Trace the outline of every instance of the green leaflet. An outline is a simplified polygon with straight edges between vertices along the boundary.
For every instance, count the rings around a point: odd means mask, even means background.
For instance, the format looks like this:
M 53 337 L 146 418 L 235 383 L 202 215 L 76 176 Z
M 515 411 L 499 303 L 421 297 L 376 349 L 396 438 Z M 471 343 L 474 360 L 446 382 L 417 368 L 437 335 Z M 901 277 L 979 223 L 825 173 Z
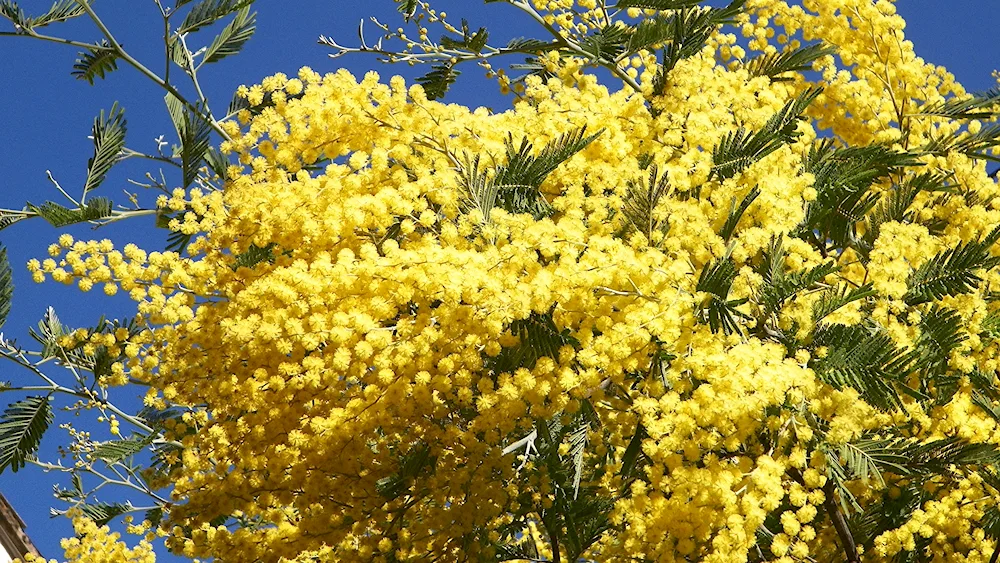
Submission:
M 24 466 L 37 450 L 43 434 L 47 430 L 53 419 L 53 414 L 48 396 L 32 396 L 9 405 L 0 418 L 0 473 L 9 468 L 15 473 Z

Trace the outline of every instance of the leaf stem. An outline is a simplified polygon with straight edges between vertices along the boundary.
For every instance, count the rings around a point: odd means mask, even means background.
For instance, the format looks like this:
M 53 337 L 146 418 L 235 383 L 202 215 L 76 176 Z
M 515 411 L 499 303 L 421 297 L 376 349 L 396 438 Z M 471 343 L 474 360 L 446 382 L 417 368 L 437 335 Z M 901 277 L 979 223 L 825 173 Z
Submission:
M 110 50 L 109 48 L 99 45 L 76 41 L 68 39 L 40 34 L 30 30 L 26 30 L 23 32 L 0 32 L 0 37 L 27 37 L 76 47 L 89 50 Z

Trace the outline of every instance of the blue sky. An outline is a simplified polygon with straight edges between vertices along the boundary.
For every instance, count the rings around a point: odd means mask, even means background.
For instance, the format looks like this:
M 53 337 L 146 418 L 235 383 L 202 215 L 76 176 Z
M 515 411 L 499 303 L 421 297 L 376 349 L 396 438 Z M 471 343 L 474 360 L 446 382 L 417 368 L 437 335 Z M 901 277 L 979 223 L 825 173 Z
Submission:
M 125 66 L 93 86 L 70 76 L 77 49 L 23 38 L 0 37 L 0 75 L 7 116 L 0 127 L 0 207 L 21 208 L 27 200 L 38 204 L 59 195 L 45 177 L 48 169 L 69 193 L 79 194 L 91 148 L 88 137 L 94 116 L 117 100 L 125 108 L 129 124 L 128 147 L 152 153 L 155 137 L 173 132 L 162 103 L 163 92 Z M 329 49 L 315 43 L 318 35 L 328 35 L 347 45 L 356 44 L 358 21 L 371 14 L 394 26 L 400 21 L 390 0 L 365 2 L 302 0 L 258 0 L 259 23 L 254 37 L 241 55 L 203 68 L 201 83 L 216 110 L 224 111 L 237 85 L 251 84 L 274 72 L 294 73 L 305 64 L 323 73 L 346 67 L 358 75 L 374 67 L 385 77 L 396 74 L 414 77 L 420 69 L 382 66 L 369 56 L 355 55 L 334 60 L 327 57 Z M 994 0 L 967 0 L 952 3 L 928 0 L 899 0 L 897 7 L 908 23 L 907 34 L 925 60 L 948 67 L 970 91 L 984 90 L 995 86 L 990 72 L 1000 66 L 1000 43 L 995 40 L 994 27 L 1000 19 L 1000 4 Z M 47 306 L 53 305 L 63 321 L 73 326 L 92 325 L 101 314 L 119 318 L 131 315 L 130 302 L 55 284 L 34 285 L 23 267 L 29 258 L 45 256 L 46 248 L 62 232 L 37 219 L 0 231 L 0 242 L 7 248 L 14 271 L 15 299 L 3 332 L 27 343 L 27 327 L 37 323 Z M 61 555 L 57 540 L 72 533 L 67 521 L 48 517 L 54 476 L 31 469 L 0 475 L 0 489 L 23 518 L 35 543 L 48 558 Z M 162 24 L 153 0 L 108 0 L 94 5 L 122 45 L 156 71 L 163 69 Z M 488 5 L 468 0 L 433 1 L 453 18 L 466 17 L 472 26 L 487 25 L 495 39 L 538 34 L 523 16 L 501 2 Z M 150 250 L 162 248 L 165 232 L 153 229 L 152 219 L 137 219 L 93 231 L 86 227 L 64 229 L 80 238 L 110 238 L 120 246 L 133 241 Z M 446 100 L 467 105 L 487 105 L 501 110 L 510 103 L 471 65 Z M 128 178 L 141 179 L 147 171 L 158 172 L 146 162 L 127 162 L 110 174 L 98 193 L 123 203 Z M 49 34 L 90 42 L 101 37 L 88 20 L 82 19 L 49 29 Z M 0 364 L 0 381 L 25 382 L 28 375 L 10 364 Z M 22 0 L 18 3 L 28 14 L 46 11 L 51 0 Z M 44 447 L 47 452 L 66 438 L 64 433 L 53 427 Z M 0 396 L 0 408 L 17 398 Z M 121 401 L 135 401 L 122 389 Z M 0 21 L 0 32 L 11 28 Z M 200 40 L 210 42 L 210 31 Z

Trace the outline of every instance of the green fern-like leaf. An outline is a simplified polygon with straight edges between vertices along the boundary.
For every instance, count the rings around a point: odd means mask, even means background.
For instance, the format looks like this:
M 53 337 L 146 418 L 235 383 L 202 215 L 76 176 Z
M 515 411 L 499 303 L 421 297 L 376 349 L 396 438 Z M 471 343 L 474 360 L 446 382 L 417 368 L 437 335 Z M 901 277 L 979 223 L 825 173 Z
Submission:
M 414 444 L 405 454 L 400 456 L 399 463 L 399 469 L 394 473 L 377 481 L 375 488 L 382 497 L 390 500 L 397 499 L 407 491 L 416 477 L 426 472 L 432 472 L 437 459 L 432 455 L 429 447 L 425 443 Z
M 725 334 L 742 333 L 742 329 L 737 319 L 748 319 L 750 317 L 736 308 L 748 302 L 747 298 L 735 300 L 728 299 L 728 294 L 737 275 L 735 263 L 728 255 L 707 264 L 701 271 L 697 285 L 695 290 L 711 294 L 698 314 L 699 321 L 708 323 L 713 332 L 723 330 Z
M 135 508 L 130 502 L 123 503 L 83 503 L 78 505 L 84 515 L 92 520 L 99 526 L 103 526 L 118 516 L 132 512 Z
M 925 313 L 919 324 L 921 332 L 914 345 L 916 363 L 923 373 L 931 377 L 943 375 L 948 370 L 948 364 L 952 351 L 959 347 L 969 336 L 963 331 L 961 315 L 955 310 L 934 305 L 930 310 Z
M 898 440 L 861 439 L 843 444 L 838 450 L 839 461 L 850 473 L 850 477 L 860 479 L 866 482 L 873 478 L 879 483 L 880 487 L 884 487 L 885 483 L 882 472 L 891 472 L 900 475 L 908 475 L 910 471 L 908 466 L 910 460 L 906 446 L 909 442 Z
M 755 132 L 750 132 L 742 127 L 725 135 L 713 151 L 713 163 L 712 174 L 721 179 L 731 178 L 784 145 L 793 141 L 797 137 L 796 124 L 804 110 L 821 92 L 821 88 L 811 88 L 804 91 L 794 99 L 787 102 L 783 108 L 768 120 L 762 128 Z
M 112 200 L 102 197 L 94 197 L 82 207 L 75 209 L 71 209 L 50 201 L 46 202 L 40 206 L 35 206 L 29 203 L 28 208 L 36 213 L 55 227 L 61 227 L 91 221 L 97 221 L 110 217 L 114 214 Z
M 943 156 L 950 152 L 955 152 L 963 154 L 971 158 L 999 162 L 1000 158 L 992 153 L 1000 144 L 1000 123 L 992 123 L 981 128 L 975 134 L 964 130 L 934 138 L 923 147 L 923 151 L 939 156 Z
M 815 332 L 813 343 L 814 347 L 827 347 L 826 357 L 813 359 L 811 366 L 819 379 L 838 389 L 847 387 L 854 388 L 868 404 L 879 409 L 889 411 L 902 407 L 899 391 L 907 392 L 901 382 L 910 369 L 911 357 L 904 351 L 896 347 L 889 335 L 874 325 L 866 324 L 847 326 L 837 324 L 820 326 Z
M 416 82 L 423 87 L 428 100 L 436 100 L 442 98 L 461 73 L 450 64 L 438 64 L 431 66 L 432 70 L 426 74 L 416 79 Z
M 258 264 L 264 262 L 273 263 L 275 259 L 274 253 L 275 243 L 271 243 L 263 247 L 251 245 L 249 249 L 238 255 L 231 267 L 234 271 L 240 268 L 253 268 Z
M 26 462 L 35 454 L 44 433 L 52 422 L 53 418 L 49 397 L 35 396 L 18 401 L 8 406 L 0 420 L 0 474 L 9 467 L 14 473 L 24 467 Z
M 661 199 L 667 194 L 669 186 L 669 175 L 665 172 L 660 176 L 658 168 L 655 164 L 650 166 L 649 180 L 645 183 L 631 182 L 623 202 L 622 212 L 632 228 L 645 236 L 649 244 L 654 244 L 654 234 L 659 233 L 664 234 L 669 227 L 668 218 L 656 216 L 656 209 Z
M 247 42 L 251 39 L 256 29 L 256 12 L 250 12 L 249 4 L 236 12 L 234 17 L 213 40 L 206 49 L 202 57 L 201 64 L 213 63 L 239 53 Z
M 1000 103 L 1000 89 L 995 88 L 986 92 L 974 94 L 970 97 L 962 99 L 955 98 L 923 106 L 913 115 L 945 117 L 955 119 L 988 119 L 996 115 L 996 111 L 992 110 Z
M 870 189 L 875 182 L 902 168 L 920 164 L 914 154 L 897 152 L 888 147 L 877 145 L 858 147 L 837 147 L 832 140 L 823 140 L 812 147 L 806 157 L 803 170 L 815 176 L 814 186 L 818 197 L 808 205 L 806 216 L 799 230 L 799 234 L 816 233 L 819 241 L 831 241 L 834 248 L 845 248 L 857 243 L 857 226 L 877 205 L 881 196 Z
M 12 272 L 8 261 L 6 248 L 0 245 L 0 328 L 4 324 L 10 311 L 14 287 L 12 279 Z
M 30 20 L 23 10 L 16 3 L 11 0 L 0 0 L 0 16 L 12 22 L 18 32 L 22 32 L 30 27 Z
M 206 119 L 197 113 L 188 109 L 175 97 L 171 94 L 166 94 L 165 101 L 179 140 L 179 145 L 175 151 L 174 157 L 180 157 L 181 163 L 183 185 L 186 189 L 194 182 L 211 148 L 210 144 L 211 126 Z
M 840 269 L 835 262 L 831 261 L 802 271 L 789 273 L 785 271 L 785 254 L 782 237 L 778 237 L 773 240 L 764 257 L 758 271 L 764 281 L 757 300 L 764 310 L 764 319 L 769 318 L 780 309 L 783 304 L 800 292 L 811 288 L 828 275 Z
M 396 10 L 402 14 L 406 22 L 409 22 L 415 14 L 418 4 L 417 0 L 393 0 L 399 5 Z
M 177 31 L 178 34 L 182 34 L 194 32 L 211 25 L 231 14 L 250 7 L 254 0 L 203 0 L 194 6 L 188 13 Z
M 814 322 L 819 322 L 842 307 L 852 302 L 865 299 L 869 297 L 874 297 L 876 294 L 871 283 L 859 287 L 855 287 L 845 284 L 839 287 L 828 290 L 822 293 L 819 300 L 813 305 L 813 318 Z
M 104 180 L 111 167 L 120 160 L 121 152 L 125 145 L 126 129 L 127 123 L 125 117 L 124 110 L 114 103 L 106 116 L 104 111 L 95 119 L 92 130 L 92 135 L 94 147 L 94 155 L 88 160 L 87 179 L 84 186 L 84 194 L 98 187 Z
M 924 263 L 910 275 L 907 281 L 908 289 L 903 298 L 908 305 L 916 305 L 940 299 L 944 297 L 970 293 L 982 280 L 977 271 L 992 268 L 1000 263 L 1000 258 L 991 255 L 990 249 L 1000 238 L 1000 227 L 997 227 L 982 240 L 959 244 L 953 248 L 940 252 Z
M 526 318 L 513 321 L 508 330 L 518 338 L 518 343 L 512 346 L 504 347 L 496 357 L 487 359 L 487 365 L 493 373 L 512 373 L 520 368 L 533 369 L 537 361 L 542 357 L 558 358 L 560 349 L 564 346 L 578 347 L 578 343 L 568 329 L 559 329 L 553 319 L 551 313 L 542 314 L 533 312 Z
M 632 26 L 622 25 L 607 25 L 592 34 L 585 37 L 580 43 L 581 49 L 587 53 L 593 62 L 607 62 L 615 60 L 627 53 L 626 47 L 635 30 Z
M 22 212 L 10 210 L 0 210 L 0 231 L 20 221 L 28 218 L 32 216 L 28 210 Z
M 719 232 L 719 236 L 727 242 L 731 239 L 739 222 L 743 215 L 756 198 L 760 195 L 761 191 L 758 187 L 754 186 L 737 205 L 735 199 L 731 203 L 731 207 L 726 220 Z
M 52 307 L 48 307 L 36 329 L 29 328 L 29 335 L 42 345 L 41 355 L 43 359 L 54 358 L 61 363 L 67 362 L 85 369 L 92 369 L 94 361 L 93 357 L 84 353 L 81 346 L 69 349 L 65 349 L 59 345 L 59 338 L 70 333 L 74 330 L 62 324 L 55 311 Z
M 642 459 L 645 455 L 642 451 L 642 444 L 644 439 L 648 437 L 645 428 L 641 424 L 637 424 L 636 429 L 622 456 L 620 474 L 627 482 L 631 482 L 630 479 L 636 477 Z
M 489 35 L 486 28 L 481 27 L 475 32 L 471 32 L 467 21 L 464 18 L 461 23 L 462 38 L 456 38 L 443 35 L 440 41 L 441 46 L 447 49 L 461 49 L 476 53 L 480 52 L 486 45 Z
M 82 5 L 75 0 L 57 0 L 52 5 L 48 11 L 42 15 L 30 18 L 30 27 L 35 29 L 62 22 L 84 15 L 86 12 Z
M 551 42 L 543 41 L 538 39 L 518 37 L 509 40 L 504 49 L 513 52 L 519 52 L 538 53 L 539 51 L 558 46 Z
M 96 444 L 90 455 L 94 458 L 103 460 L 112 463 L 118 462 L 135 455 L 141 452 L 151 445 L 157 434 L 151 434 L 147 436 L 135 436 L 121 440 L 114 440 L 103 442 Z
M 865 217 L 865 234 L 855 247 L 866 260 L 868 255 L 873 248 L 883 224 L 894 221 L 902 222 L 910 219 L 911 215 L 909 209 L 920 192 L 940 191 L 947 187 L 948 176 L 938 173 L 927 173 L 910 177 L 902 185 L 894 184 Z
M 516 148 L 511 135 L 505 140 L 506 152 L 506 162 L 497 168 L 492 181 L 497 187 L 497 205 L 511 213 L 529 213 L 538 219 L 551 213 L 551 208 L 546 200 L 540 195 L 539 189 L 546 178 L 564 162 L 586 147 L 604 131 L 602 130 L 592 135 L 586 135 L 586 126 L 573 131 L 563 134 L 546 144 L 537 155 L 533 155 L 533 146 L 525 137 Z
M 97 48 L 92 48 L 80 53 L 75 63 L 71 74 L 80 80 L 85 80 L 92 86 L 97 78 L 103 79 L 109 73 L 117 70 L 117 63 L 119 56 L 106 40 L 101 40 Z
M 773 81 L 787 81 L 793 79 L 782 75 L 791 72 L 800 72 L 810 70 L 815 61 L 825 56 L 836 53 L 836 48 L 821 42 L 796 49 L 761 55 L 747 63 L 747 69 L 752 76 L 767 76 Z
M 480 159 L 479 155 L 472 157 L 465 153 L 462 165 L 458 169 L 461 186 L 464 196 L 464 203 L 463 207 L 464 211 L 478 210 L 482 215 L 485 221 L 489 222 L 491 210 L 497 205 L 498 186 L 488 177 L 485 169 L 480 166 Z
M 744 11 L 745 0 L 734 0 L 723 8 L 700 9 L 696 8 L 683 8 L 668 16 L 670 33 L 665 46 L 661 51 L 659 68 L 653 82 L 653 96 L 662 94 L 667 84 L 667 76 L 681 60 L 692 56 L 702 50 L 708 40 L 720 25 L 733 22 L 738 15 Z M 649 3 L 658 4 L 658 0 L 653 0 Z

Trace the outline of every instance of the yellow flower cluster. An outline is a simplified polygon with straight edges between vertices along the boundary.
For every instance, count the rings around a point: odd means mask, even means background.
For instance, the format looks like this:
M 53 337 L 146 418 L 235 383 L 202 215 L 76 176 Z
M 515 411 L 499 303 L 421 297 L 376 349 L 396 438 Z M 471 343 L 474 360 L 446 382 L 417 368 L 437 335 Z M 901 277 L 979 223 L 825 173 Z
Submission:
M 758 297 L 767 285 L 758 269 L 761 254 L 780 236 L 787 240 L 782 268 L 798 273 L 832 260 L 841 268 L 819 283 L 874 286 L 870 312 L 855 303 L 825 318 L 826 325 L 856 325 L 868 314 L 902 347 L 913 346 L 926 309 L 905 303 L 909 275 L 941 249 L 977 239 L 1000 221 L 991 199 L 999 193 L 980 163 L 958 154 L 922 157 L 923 171 L 950 173 L 974 198 L 953 198 L 942 208 L 938 194 L 918 193 L 906 220 L 883 223 L 867 257 L 850 250 L 829 257 L 794 234 L 819 194 L 803 163 L 821 128 L 852 146 L 881 142 L 901 151 L 958 129 L 945 118 L 907 118 L 913 107 L 964 93 L 951 75 L 916 58 L 891 3 L 884 0 L 750 0 L 751 13 L 739 22 L 752 50 L 768 52 L 820 37 L 838 51 L 817 64 L 826 88 L 796 126 L 798 137 L 726 180 L 713 173 L 713 148 L 740 127 L 755 131 L 811 84 L 801 74 L 784 82 L 751 75 L 735 36 L 716 34 L 702 52 L 677 63 L 662 94 L 652 98 L 656 59 L 642 54 L 631 66 L 644 91 L 610 91 L 566 56 L 547 59 L 557 79 L 529 78 L 513 109 L 502 113 L 428 101 L 421 87 L 369 73 L 359 81 L 345 71 L 322 75 L 304 67 L 294 79 L 279 74 L 241 92 L 253 106 L 271 100 L 259 113 L 242 111 L 222 149 L 237 154 L 241 163 L 222 192 L 174 192 L 160 207 L 185 214 L 170 227 L 195 236 L 190 257 L 62 238 L 45 261 L 28 264 L 36 278 L 129 292 L 151 329 L 116 345 L 128 357 L 115 371 L 150 384 L 149 404 L 206 405 L 207 421 L 171 424 L 167 435 L 185 446 L 172 479 L 169 546 L 181 555 L 227 561 L 473 560 L 493 557 L 499 530 L 517 525 L 544 544 L 539 514 L 564 499 L 531 455 L 541 437 L 513 454 L 509 448 L 542 424 L 591 409 L 600 423 L 589 429 L 588 465 L 611 458 L 618 466 L 582 480 L 588 494 L 613 499 L 608 532 L 586 552 L 600 561 L 746 561 L 765 526 L 776 562 L 838 559 L 838 539 L 829 521 L 828 450 L 899 424 L 919 441 L 955 437 L 978 443 L 1000 443 L 997 424 L 972 402 L 972 387 L 964 383 L 946 404 L 927 407 L 910 397 L 894 412 L 877 411 L 850 388 L 836 389 L 815 375 L 827 349 L 791 349 L 782 341 L 712 330 L 701 317 L 712 296 L 699 289 L 699 273 L 725 256 L 736 264 L 732 294 L 745 329 L 756 328 Z M 919 515 L 876 540 L 864 561 L 882 561 L 928 537 L 944 561 L 985 561 L 990 553 L 977 519 L 993 500 L 981 482 L 958 476 L 928 492 Z M 534 153 L 580 130 L 599 135 L 549 173 L 540 187 L 542 216 L 511 212 L 483 197 L 482 187 L 525 139 Z M 579 35 L 595 29 L 599 9 L 593 1 L 534 0 L 553 25 Z M 972 329 L 948 361 L 960 378 L 977 366 L 993 376 L 999 344 Z M 793 295 L 774 312 L 777 327 L 803 339 L 812 333 L 818 293 Z M 945 300 L 968 327 L 980 327 L 991 310 L 985 288 L 1000 281 L 991 273 L 974 292 Z M 848 484 L 861 508 L 877 506 L 907 482 L 889 475 Z M 629 218 L 635 190 L 665 180 L 643 226 Z M 760 192 L 727 239 L 719 234 L 732 208 L 755 188 Z M 639 480 L 622 466 L 636 435 L 639 441 Z M 80 532 L 100 545 L 109 535 L 91 524 Z M 115 561 L 147 560 L 144 544 Z M 556 343 L 539 353 L 527 351 L 539 337 Z M 222 515 L 249 524 L 234 528 L 214 521 Z
M 152 544 L 142 539 L 136 547 L 130 548 L 122 541 L 119 533 L 110 531 L 109 526 L 99 526 L 91 519 L 83 515 L 78 508 L 68 511 L 67 517 L 72 518 L 76 537 L 62 540 L 61 545 L 65 552 L 66 559 L 75 563 L 155 563 L 156 559 Z M 45 559 L 29 554 L 22 563 L 46 563 Z M 47 563 L 59 563 L 54 558 Z M 21 560 L 15 559 L 14 563 L 21 563 Z

